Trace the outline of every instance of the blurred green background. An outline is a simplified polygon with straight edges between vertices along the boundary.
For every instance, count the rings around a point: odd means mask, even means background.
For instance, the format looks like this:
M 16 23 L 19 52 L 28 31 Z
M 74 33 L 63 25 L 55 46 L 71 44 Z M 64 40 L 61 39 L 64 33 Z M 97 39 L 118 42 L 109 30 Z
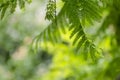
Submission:
M 0 21 L 0 80 L 120 80 L 116 78 L 120 77 L 120 49 L 115 44 L 115 39 L 113 34 L 114 32 L 112 28 L 111 27 L 107 29 L 101 35 L 97 36 L 94 35 L 98 29 L 101 23 L 96 23 L 94 29 L 93 28 L 93 26 L 89 27 L 85 29 L 88 34 L 89 34 L 90 38 L 94 40 L 95 44 L 100 48 L 102 48 L 102 52 L 104 56 L 99 59 L 94 63 L 91 59 L 91 58 L 86 59 L 86 56 L 82 55 L 87 53 L 84 52 L 86 51 L 81 51 L 81 53 L 80 54 L 76 54 L 74 46 L 71 46 L 71 41 L 69 38 L 69 33 L 65 34 L 63 34 L 62 39 L 62 43 L 57 43 L 53 45 L 49 42 L 47 42 L 47 46 L 43 45 L 41 49 L 35 53 L 32 47 L 32 41 L 34 38 L 36 36 L 47 27 L 47 25 L 51 22 L 49 22 L 43 18 L 45 18 L 46 0 L 33 0 L 31 4 L 26 4 L 26 9 L 22 11 L 18 8 L 17 8 L 15 13 L 10 15 L 6 15 L 4 19 Z M 62 3 L 58 3 L 58 7 L 62 7 Z M 91 31 L 91 29 L 94 30 L 95 31 Z

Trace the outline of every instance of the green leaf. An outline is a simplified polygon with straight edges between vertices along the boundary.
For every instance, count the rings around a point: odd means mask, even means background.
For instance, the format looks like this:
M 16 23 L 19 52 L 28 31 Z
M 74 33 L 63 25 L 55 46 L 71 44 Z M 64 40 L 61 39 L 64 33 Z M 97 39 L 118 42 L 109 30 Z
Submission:
M 2 20 L 4 16 L 7 9 L 7 7 L 3 7 L 5 8 L 2 8 L 1 13 L 1 18 Z
M 86 37 L 83 35 L 81 40 L 78 42 L 76 50 L 78 52 L 79 51 L 81 47 L 84 43 L 86 41 Z

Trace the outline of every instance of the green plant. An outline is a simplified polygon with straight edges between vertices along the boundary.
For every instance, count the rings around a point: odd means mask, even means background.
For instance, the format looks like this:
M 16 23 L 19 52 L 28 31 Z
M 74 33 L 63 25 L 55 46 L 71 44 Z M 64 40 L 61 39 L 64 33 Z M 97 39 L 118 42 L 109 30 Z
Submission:
M 70 34 L 70 38 L 72 41 L 72 46 L 73 44 L 76 48 L 75 49 L 76 53 L 84 53 L 82 54 L 86 57 L 88 52 L 94 61 L 98 60 L 98 64 L 96 64 L 96 66 L 92 65 L 92 68 L 99 69 L 99 66 L 100 66 L 101 71 L 96 70 L 94 71 L 100 72 L 91 78 L 87 78 L 90 79 L 92 79 L 98 77 L 99 77 L 99 80 L 108 80 L 115 79 L 117 75 L 119 77 L 120 70 L 119 65 L 120 49 L 119 51 L 120 41 L 120 36 L 119 38 L 120 30 L 120 22 L 119 24 L 120 18 L 120 0 L 59 0 L 63 5 L 59 11 L 58 9 L 56 0 L 48 0 L 46 15 L 46 17 L 45 18 L 49 20 L 51 22 L 47 28 L 37 36 L 36 36 L 35 40 L 34 40 L 36 44 L 35 47 L 36 48 L 38 49 L 41 44 L 43 43 L 47 43 L 52 42 L 53 44 L 57 42 L 57 43 L 61 43 L 62 41 L 62 39 L 63 33 L 67 33 Z M 1 18 L 3 18 L 5 13 L 5 12 L 9 12 L 13 13 L 14 12 L 16 7 L 18 4 L 18 2 L 20 7 L 22 10 L 25 6 L 25 2 L 30 2 L 30 0 L 4 0 L 0 0 L 0 4 Z M 98 48 L 100 47 L 103 48 L 103 53 L 105 56 L 105 58 L 102 65 L 99 65 L 99 60 L 97 58 L 99 52 Z M 87 26 L 92 26 L 92 28 L 89 29 L 91 30 L 97 27 L 97 29 L 94 29 L 97 31 L 93 31 L 92 37 L 95 37 L 93 38 L 89 38 L 89 34 L 86 30 Z M 71 79 L 70 78 L 70 76 L 74 76 L 73 79 L 76 75 L 72 74 L 74 75 L 72 75 L 65 77 L 65 80 Z M 99 25 L 95 25 L 96 27 L 94 27 L 93 26 L 96 22 L 100 22 L 101 23 L 99 27 L 97 26 Z M 81 61 L 81 56 L 77 61 L 75 56 L 73 60 L 73 61 L 77 62 L 80 58 Z M 62 56 L 62 57 L 58 59 L 58 61 L 65 57 L 66 55 Z M 87 75 L 83 73 L 83 80 L 85 77 Z M 96 42 L 98 37 L 98 44 L 95 44 L 95 40 Z M 82 67 L 78 66 L 77 69 L 78 71 L 79 69 L 79 67 L 82 68 L 83 66 Z M 104 45 L 107 49 L 105 51 Z M 76 79 L 82 79 L 78 77 L 77 77 Z M 57 60 L 56 57 L 54 57 L 56 60 L 54 61 L 57 61 Z M 94 74 L 97 73 L 93 71 Z M 73 55 L 69 57 L 73 57 Z M 62 62 L 58 64 L 60 65 Z M 94 68 L 97 66 L 98 68 Z M 73 64 L 74 62 L 70 63 Z M 59 67 L 58 65 L 55 66 Z M 77 64 L 74 65 L 78 65 L 78 63 Z M 107 74 L 109 73 L 110 75 Z
M 120 13 L 119 10 L 120 1 L 118 0 L 113 0 L 115 1 L 109 0 L 111 1 L 105 0 L 85 0 L 62 0 L 63 4 L 62 8 L 61 9 L 57 15 L 57 9 L 56 4 L 57 6 L 56 0 L 49 0 L 47 6 L 46 19 L 47 19 L 51 21 L 51 24 L 39 35 L 38 35 L 35 40 L 37 44 L 39 40 L 45 41 L 48 40 L 53 42 L 51 43 L 58 42 L 61 37 L 60 35 L 62 30 L 62 32 L 66 32 L 65 28 L 71 31 L 70 39 L 72 39 L 74 36 L 73 45 L 76 45 L 76 51 L 80 51 L 79 50 L 82 45 L 86 49 L 88 48 L 87 53 L 90 53 L 93 60 L 94 59 L 95 61 L 96 52 L 99 53 L 96 47 L 92 41 L 88 38 L 87 34 L 84 29 L 88 24 L 94 24 L 94 22 L 99 21 L 101 18 L 102 20 L 102 13 L 105 11 L 109 12 L 108 13 L 99 30 L 104 29 L 105 30 L 110 24 L 114 24 L 113 25 L 115 29 L 117 43 L 119 44 L 120 40 L 119 35 L 118 35 L 120 31 L 118 31 L 119 29 L 119 17 Z M 5 0 L 7 1 L 1 0 L 0 3 L 1 18 L 3 18 L 5 13 L 7 10 L 7 9 L 12 13 L 14 12 L 17 5 L 17 3 L 18 3 L 21 9 L 25 7 L 25 2 L 31 2 L 31 0 Z M 56 34 L 51 34 L 54 33 Z M 99 32 L 101 31 L 97 31 Z

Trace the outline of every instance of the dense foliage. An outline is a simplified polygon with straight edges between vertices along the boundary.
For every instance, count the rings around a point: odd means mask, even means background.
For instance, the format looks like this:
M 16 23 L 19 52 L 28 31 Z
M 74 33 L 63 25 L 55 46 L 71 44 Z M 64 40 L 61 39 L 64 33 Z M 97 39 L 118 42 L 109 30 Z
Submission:
M 33 27 L 36 26 L 34 21 L 29 21 L 29 20 L 34 18 L 29 18 L 32 16 L 25 14 L 30 17 L 24 17 L 20 20 L 20 18 L 13 16 L 13 19 L 9 17 L 4 17 L 6 16 L 14 12 L 15 12 L 16 8 L 18 7 L 23 10 L 26 4 L 31 2 L 31 0 L 0 0 L 0 12 L 1 16 L 0 29 L 0 60 L 2 67 L 0 67 L 0 76 L 3 72 L 10 72 L 3 74 L 11 75 L 11 77 L 5 78 L 1 75 L 0 79 L 5 80 L 62 80 L 119 80 L 120 76 L 120 49 L 120 11 L 120 0 L 48 0 L 46 6 L 46 14 L 45 19 L 50 20 L 48 26 L 43 31 L 43 28 Z M 19 55 L 19 51 L 21 48 L 26 55 L 23 59 L 19 61 L 14 58 L 15 54 Z M 35 37 L 32 44 L 32 50 L 30 45 L 29 40 L 31 40 L 32 36 L 35 36 L 35 32 L 41 33 Z M 36 0 L 36 2 L 45 4 L 45 1 L 40 1 Z M 27 48 L 28 51 L 24 52 L 24 51 Z M 26 19 L 29 19 L 27 23 Z M 2 69 L 5 70 L 7 71 L 2 71 Z M 40 26 L 45 26 L 44 24 Z M 28 40 L 27 43 L 26 39 Z M 39 54 L 32 54 L 37 53 Z M 15 20 L 18 19 L 18 21 Z

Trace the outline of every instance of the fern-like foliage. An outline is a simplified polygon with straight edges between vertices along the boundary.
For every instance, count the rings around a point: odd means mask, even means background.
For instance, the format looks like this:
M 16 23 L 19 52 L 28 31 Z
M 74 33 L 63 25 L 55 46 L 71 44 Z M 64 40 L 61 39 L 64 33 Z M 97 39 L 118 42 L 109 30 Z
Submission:
M 56 1 L 50 0 L 49 1 L 47 5 L 47 9 L 46 16 L 45 18 L 49 20 L 53 20 L 52 21 L 55 19 L 56 13 Z
M 1 16 L 1 20 L 4 16 L 6 11 L 9 10 L 11 11 L 9 12 L 13 13 L 15 10 L 18 4 L 21 9 L 25 7 L 25 3 L 27 2 L 30 3 L 32 1 L 30 0 L 0 0 L 0 8 Z
M 98 0 L 61 0 L 65 3 L 64 4 L 61 10 L 58 14 L 57 16 L 55 13 L 56 12 L 55 5 L 56 7 L 55 2 L 55 0 L 50 1 L 48 2 L 47 9 L 46 17 L 48 20 L 52 20 L 52 23 L 41 33 L 37 36 L 35 40 L 37 44 L 38 43 L 40 39 L 40 41 L 44 41 L 49 40 L 53 42 L 53 43 L 56 42 L 60 41 L 61 37 L 60 35 L 61 31 L 65 33 L 66 31 L 66 26 L 71 32 L 70 39 L 74 38 L 73 42 L 73 45 L 77 46 L 76 47 L 76 51 L 79 52 L 82 45 L 83 46 L 85 47 L 83 48 L 87 50 L 86 54 L 89 53 L 90 53 L 91 56 L 94 61 L 96 57 L 96 53 L 99 52 L 95 49 L 97 49 L 95 45 L 88 39 L 86 34 L 84 30 L 85 24 L 91 23 L 89 24 L 91 24 L 95 21 L 100 19 L 101 17 L 101 6 L 99 4 Z
M 101 5 L 99 5 L 100 1 L 102 0 L 62 0 L 62 1 L 64 4 L 62 8 L 61 9 L 57 15 L 56 2 L 56 0 L 48 0 L 46 15 L 46 17 L 45 18 L 51 21 L 51 24 L 42 32 L 35 38 L 35 42 L 38 43 L 40 41 L 45 41 L 43 42 L 50 41 L 53 43 L 60 42 L 61 36 L 61 32 L 66 33 L 66 29 L 69 29 L 70 33 L 71 31 L 70 39 L 73 39 L 73 45 L 77 46 L 76 47 L 76 51 L 79 52 L 81 47 L 84 46 L 84 49 L 87 49 L 87 53 L 90 53 L 92 58 L 95 58 L 95 54 L 97 51 L 95 45 L 91 42 L 93 41 L 89 40 L 84 30 L 85 25 L 87 24 L 91 24 L 95 21 L 99 20 L 101 17 Z M 1 0 L 0 4 L 1 18 L 1 19 L 3 18 L 6 11 L 8 10 L 12 13 L 14 12 L 17 5 L 19 5 L 19 6 L 21 9 L 25 7 L 25 3 L 27 2 L 31 2 L 31 0 Z M 104 1 L 103 1 L 100 3 L 104 3 Z

